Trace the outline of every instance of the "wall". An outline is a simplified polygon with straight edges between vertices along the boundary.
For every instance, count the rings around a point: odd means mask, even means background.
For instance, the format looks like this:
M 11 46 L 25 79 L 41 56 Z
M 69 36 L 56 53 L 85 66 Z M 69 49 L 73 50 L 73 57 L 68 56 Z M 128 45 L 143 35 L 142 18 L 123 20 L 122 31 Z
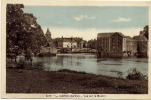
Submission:
M 106 37 L 101 38 L 103 37 L 99 37 L 97 40 L 97 47 L 98 55 L 103 56 L 109 56 L 110 48 L 110 44 L 109 41 L 110 43 L 110 38 Z
M 146 41 L 140 41 L 136 42 L 138 43 L 138 57 L 148 57 L 148 42 Z
M 77 43 L 75 42 L 70 43 L 72 42 L 63 42 L 63 47 L 66 48 L 72 48 L 70 47 L 75 48 L 77 48 Z
M 111 42 L 110 40 L 111 47 L 110 45 L 111 50 L 110 55 L 112 57 L 122 57 L 123 55 L 123 38 L 120 34 L 116 33 L 114 33 L 111 37 Z

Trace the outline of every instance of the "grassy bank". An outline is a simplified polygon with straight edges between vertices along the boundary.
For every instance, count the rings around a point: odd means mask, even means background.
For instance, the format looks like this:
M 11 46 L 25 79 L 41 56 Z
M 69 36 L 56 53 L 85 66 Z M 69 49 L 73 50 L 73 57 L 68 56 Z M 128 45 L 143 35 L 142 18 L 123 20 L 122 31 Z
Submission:
M 148 93 L 148 81 L 146 80 L 132 80 L 116 78 L 109 77 L 100 75 L 88 74 L 87 74 L 83 72 L 79 72 L 66 70 L 54 71 L 48 72 L 40 70 L 34 69 L 21 69 L 7 68 L 7 77 L 6 82 L 7 80 L 6 89 L 7 93 L 77 93 L 88 93 L 93 94 L 91 93 L 98 94 L 144 94 Z

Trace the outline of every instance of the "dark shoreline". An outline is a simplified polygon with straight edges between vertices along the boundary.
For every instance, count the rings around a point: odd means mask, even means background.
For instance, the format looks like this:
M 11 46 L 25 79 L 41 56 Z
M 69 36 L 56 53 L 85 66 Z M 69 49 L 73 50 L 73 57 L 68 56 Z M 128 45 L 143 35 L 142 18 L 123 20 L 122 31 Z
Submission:
M 79 72 L 67 70 L 53 71 L 48 72 L 46 71 L 35 69 L 20 69 L 10 68 L 6 68 L 6 92 L 9 93 L 61 93 L 88 94 L 147 94 L 148 92 L 148 81 L 146 80 L 133 80 L 116 78 L 100 75 L 88 74 L 83 72 Z

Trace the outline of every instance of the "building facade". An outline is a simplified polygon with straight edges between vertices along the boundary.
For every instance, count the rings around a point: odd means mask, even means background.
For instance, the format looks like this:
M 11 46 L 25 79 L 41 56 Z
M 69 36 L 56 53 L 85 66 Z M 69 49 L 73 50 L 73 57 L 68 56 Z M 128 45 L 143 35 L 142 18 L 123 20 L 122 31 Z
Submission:
M 106 57 L 127 57 L 138 56 L 136 55 L 140 54 L 145 56 L 147 54 L 148 46 L 147 39 L 143 36 L 136 36 L 133 38 L 132 38 L 128 36 L 124 36 L 122 33 L 118 32 L 112 32 L 108 33 L 98 33 L 97 38 L 97 48 L 98 56 L 101 57 L 105 56 Z M 139 53 L 138 51 L 139 49 Z
M 140 57 L 148 57 L 148 40 L 145 36 L 141 35 L 137 36 L 134 36 L 133 39 L 135 39 L 137 43 L 137 56 Z
M 123 55 L 127 57 L 136 56 L 137 52 L 137 41 L 134 39 L 128 36 L 126 36 L 126 49 L 124 53 L 126 55 Z
M 123 42 L 125 39 L 125 37 L 122 33 L 116 32 L 111 36 L 110 45 L 110 56 L 113 57 L 122 57 L 123 55 L 124 47 L 123 49 L 124 45 L 124 42 Z
M 58 44 L 57 48 L 77 48 L 77 42 L 72 38 L 65 38 L 61 37 L 63 38 L 58 38 L 57 44 Z
M 111 36 L 115 33 L 99 33 L 97 36 L 97 46 L 98 56 L 105 57 L 110 55 L 111 47 L 110 43 L 111 41 Z
M 113 32 L 109 33 L 98 33 L 97 38 L 97 46 L 98 56 L 103 57 L 121 57 L 123 56 L 123 52 L 126 48 L 126 41 L 125 37 L 122 33 L 118 32 Z
M 86 47 L 87 44 L 86 43 L 82 38 L 73 37 L 69 38 L 65 37 L 61 37 L 63 38 L 56 38 L 56 44 L 58 49 L 63 48 L 73 48 L 71 49 L 78 48 L 80 49 Z

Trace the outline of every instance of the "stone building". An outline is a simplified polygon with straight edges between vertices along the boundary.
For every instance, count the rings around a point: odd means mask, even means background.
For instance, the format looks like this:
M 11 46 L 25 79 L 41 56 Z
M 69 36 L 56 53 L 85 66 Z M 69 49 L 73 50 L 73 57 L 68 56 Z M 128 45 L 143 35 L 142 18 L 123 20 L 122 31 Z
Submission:
M 140 57 L 148 57 L 148 40 L 145 36 L 141 35 L 137 36 L 134 36 L 133 39 L 135 39 L 137 43 L 137 56 Z
M 98 33 L 97 38 L 97 46 L 98 56 L 103 57 L 103 56 L 106 57 L 128 57 L 136 55 L 137 51 L 137 44 L 136 40 L 128 36 L 124 36 L 122 33 L 118 32 L 111 32 L 109 33 Z
M 97 38 L 97 46 L 98 56 L 101 57 L 122 57 L 123 55 L 123 51 L 126 50 L 126 39 L 124 35 L 122 33 L 118 32 L 111 32 L 107 33 L 98 33 Z
M 110 55 L 111 47 L 110 45 L 111 37 L 114 33 L 98 33 L 97 38 L 97 46 L 98 56 L 103 57 L 109 56 Z
M 128 36 L 126 36 L 126 49 L 124 53 L 126 55 L 123 55 L 127 57 L 136 56 L 137 52 L 137 41 L 134 39 Z
M 97 38 L 97 48 L 98 56 L 101 57 L 130 57 L 134 56 L 141 57 L 147 57 L 148 55 L 148 41 L 146 37 L 144 36 L 135 36 L 132 38 L 128 36 L 124 36 L 122 33 L 118 32 L 112 32 L 108 33 L 98 33 Z
M 125 48 L 125 43 L 124 45 L 125 41 L 125 37 L 122 33 L 118 32 L 116 32 L 111 36 L 110 43 L 110 56 L 113 57 L 122 57 L 123 55 L 123 51 L 125 50 L 124 46 Z
M 40 53 L 49 53 L 56 54 L 57 52 L 56 46 L 54 45 L 53 40 L 51 36 L 51 33 L 48 28 L 45 35 L 46 41 L 47 39 L 47 44 L 46 45 L 41 47 Z

